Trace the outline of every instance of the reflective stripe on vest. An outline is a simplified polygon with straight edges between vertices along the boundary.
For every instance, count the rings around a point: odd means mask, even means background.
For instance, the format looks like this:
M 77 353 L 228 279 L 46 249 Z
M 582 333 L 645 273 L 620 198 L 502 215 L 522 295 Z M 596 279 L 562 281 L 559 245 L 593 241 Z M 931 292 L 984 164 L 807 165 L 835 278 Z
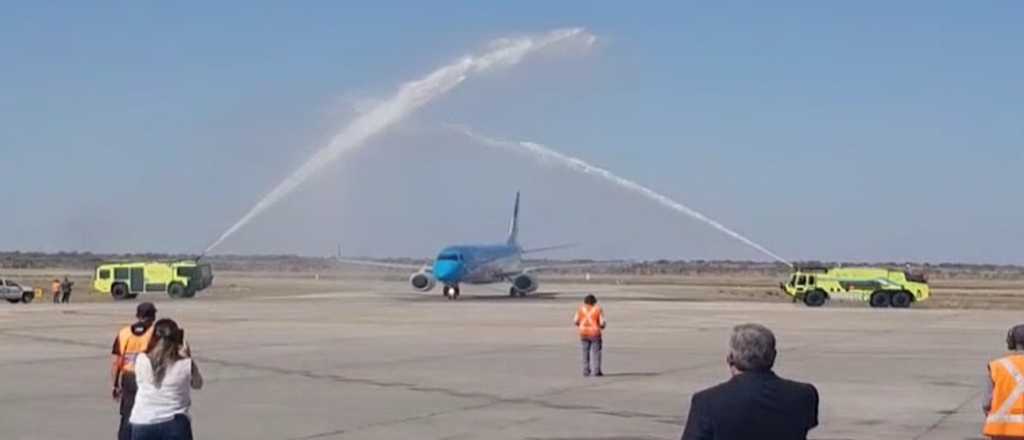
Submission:
M 1024 364 L 1024 356 L 1015 355 L 1001 358 L 990 363 L 991 376 L 994 384 L 993 390 L 992 409 L 987 418 L 984 426 L 983 433 L 990 436 L 1017 436 L 1024 437 L 1024 393 L 1024 375 L 1021 371 Z
M 600 326 L 602 318 L 602 312 L 600 306 L 588 307 L 584 305 L 578 309 L 577 316 L 579 319 L 579 332 L 582 337 L 597 337 L 601 336 L 602 331 Z
M 152 334 L 154 326 L 151 325 L 142 335 L 136 336 L 132 331 L 130 326 L 124 328 L 119 332 L 118 341 L 120 345 L 120 370 L 126 372 L 134 372 L 134 365 L 138 354 L 143 353 L 147 350 Z

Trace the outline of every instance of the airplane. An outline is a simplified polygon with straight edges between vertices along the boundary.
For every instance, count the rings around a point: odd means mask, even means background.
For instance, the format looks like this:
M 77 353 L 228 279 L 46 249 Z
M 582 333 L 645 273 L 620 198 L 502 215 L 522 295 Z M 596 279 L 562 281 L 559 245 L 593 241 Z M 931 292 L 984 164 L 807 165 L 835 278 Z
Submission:
M 562 245 L 526 250 L 518 243 L 518 224 L 520 195 L 517 191 L 508 236 L 505 243 L 485 245 L 461 245 L 444 247 L 430 265 L 418 266 L 337 258 L 336 260 L 343 263 L 394 268 L 410 268 L 417 270 L 409 278 L 409 282 L 414 289 L 421 292 L 427 292 L 433 289 L 439 282 L 442 286 L 442 293 L 445 298 L 455 300 L 459 298 L 462 284 L 489 284 L 503 282 L 510 282 L 509 295 L 523 297 L 536 291 L 540 284 L 532 272 L 556 268 L 582 265 L 576 264 L 525 268 L 522 263 L 523 255 L 565 248 L 573 245 Z

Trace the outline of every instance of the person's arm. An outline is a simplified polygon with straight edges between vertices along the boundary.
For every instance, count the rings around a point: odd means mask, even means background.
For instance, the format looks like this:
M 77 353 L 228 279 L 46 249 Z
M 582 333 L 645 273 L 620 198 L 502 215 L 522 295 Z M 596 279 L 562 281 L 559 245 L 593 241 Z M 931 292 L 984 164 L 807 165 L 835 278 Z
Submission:
M 191 388 L 197 390 L 201 389 L 204 383 L 203 378 L 195 360 L 192 356 L 190 346 L 189 344 L 185 343 L 182 354 L 191 361 L 190 384 Z
M 113 382 L 113 385 L 116 389 L 119 385 L 119 382 L 121 358 L 120 355 L 111 355 L 111 378 Z
M 120 352 L 120 344 L 119 337 L 115 337 L 111 352 L 111 377 L 113 384 L 113 388 L 112 395 L 115 399 L 119 397 L 120 391 L 120 378 L 122 359 Z
M 819 422 L 818 418 L 819 406 L 819 402 L 820 398 L 817 389 L 812 385 L 808 384 L 810 396 L 809 409 L 809 417 L 807 427 L 808 431 L 818 426 Z
M 196 363 L 195 359 L 191 359 L 191 378 L 190 385 L 192 389 L 198 390 L 202 389 L 204 383 L 202 375 Z
M 579 310 L 577 310 L 574 315 L 573 321 L 575 326 L 580 326 L 581 316 Z
M 714 440 L 714 434 L 710 418 L 699 392 L 692 397 L 689 412 L 684 430 L 680 440 Z
M 607 323 L 606 322 L 605 315 L 602 307 L 600 311 L 599 316 L 599 325 L 601 329 L 605 329 Z
M 987 367 L 986 370 L 987 374 L 985 378 L 985 386 L 986 384 L 985 392 L 982 397 L 982 407 L 983 411 L 986 416 L 991 412 L 991 406 L 994 388 L 994 384 L 992 378 L 990 367 Z

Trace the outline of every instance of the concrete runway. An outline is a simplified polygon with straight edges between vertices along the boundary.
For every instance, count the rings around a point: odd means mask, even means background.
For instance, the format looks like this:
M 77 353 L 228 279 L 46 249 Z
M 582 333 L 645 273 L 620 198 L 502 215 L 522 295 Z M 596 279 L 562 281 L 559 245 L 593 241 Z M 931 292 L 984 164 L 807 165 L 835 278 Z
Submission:
M 408 293 L 404 284 L 382 283 L 369 287 L 381 294 L 358 290 L 220 300 L 212 298 L 173 302 L 154 296 L 161 315 L 180 321 L 207 380 L 206 388 L 193 394 L 194 425 L 198 439 L 529 439 L 542 440 L 679 438 L 692 392 L 727 379 L 726 342 L 733 324 L 761 322 L 776 331 L 781 350 L 776 369 L 781 376 L 814 383 L 821 393 L 821 426 L 810 437 L 818 439 L 980 439 L 980 401 L 986 361 L 1002 353 L 1006 328 L 1021 321 L 1019 312 L 972 310 L 877 310 L 849 307 L 811 309 L 787 303 L 694 302 L 652 297 L 637 287 L 599 294 L 608 316 L 604 378 L 581 378 L 577 340 L 570 320 L 582 293 L 547 294 L 523 299 L 469 289 L 458 303 Z M 135 303 L 3 305 L 0 316 L 0 439 L 112 439 L 117 422 L 116 407 L 109 397 L 109 350 L 116 330 L 131 320 Z

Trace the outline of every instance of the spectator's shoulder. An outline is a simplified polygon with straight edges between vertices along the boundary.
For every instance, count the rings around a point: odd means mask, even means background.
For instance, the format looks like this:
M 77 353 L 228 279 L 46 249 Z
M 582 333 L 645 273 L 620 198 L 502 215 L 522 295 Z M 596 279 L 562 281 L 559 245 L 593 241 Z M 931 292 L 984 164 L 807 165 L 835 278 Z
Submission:
M 813 396 L 814 399 L 817 399 L 818 393 L 817 389 L 813 384 L 780 378 L 786 385 L 789 389 L 794 391 L 806 394 L 809 396 Z
M 692 399 L 694 403 L 711 401 L 721 397 L 721 396 L 729 394 L 730 389 L 733 385 L 731 381 L 726 381 L 700 391 L 694 394 Z

